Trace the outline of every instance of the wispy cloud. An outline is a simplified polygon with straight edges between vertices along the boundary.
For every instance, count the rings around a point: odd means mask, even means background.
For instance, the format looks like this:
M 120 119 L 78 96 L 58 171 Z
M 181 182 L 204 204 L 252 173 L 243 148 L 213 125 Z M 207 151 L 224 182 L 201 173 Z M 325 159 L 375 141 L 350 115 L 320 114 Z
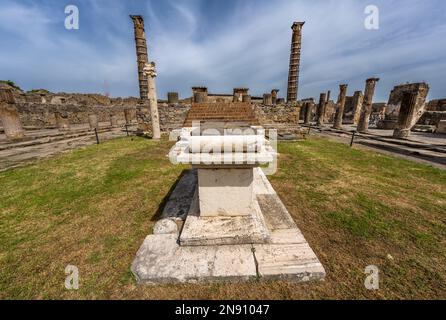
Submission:
M 188 96 L 192 85 L 207 85 L 212 92 L 230 92 L 235 86 L 249 86 L 252 94 L 259 95 L 277 86 L 285 96 L 286 88 L 292 21 L 304 20 L 300 86 L 300 97 L 318 96 L 321 91 L 332 90 L 335 94 L 340 83 L 349 83 L 349 93 L 364 89 L 364 79 L 375 75 L 381 77 L 376 94 L 377 100 L 385 101 L 392 86 L 409 81 L 427 81 L 431 86 L 431 98 L 444 97 L 446 62 L 444 58 L 446 26 L 442 13 L 446 7 L 443 0 L 415 1 L 374 0 L 380 11 L 380 30 L 369 31 L 364 28 L 364 9 L 369 2 L 353 0 L 300 1 L 296 0 L 260 1 L 249 0 L 227 1 L 203 0 L 130 2 L 116 1 L 78 1 L 81 19 L 78 32 L 63 29 L 64 11 L 59 1 L 47 0 L 36 6 L 32 1 L 0 0 L 0 33 L 2 40 L 0 44 L 0 78 L 10 78 L 26 89 L 44 87 L 54 91 L 102 92 L 105 79 L 108 83 L 113 96 L 138 95 L 138 90 L 132 25 L 128 15 L 138 13 L 145 17 L 150 59 L 157 62 L 159 97 L 171 90 L 179 91 L 182 96 Z

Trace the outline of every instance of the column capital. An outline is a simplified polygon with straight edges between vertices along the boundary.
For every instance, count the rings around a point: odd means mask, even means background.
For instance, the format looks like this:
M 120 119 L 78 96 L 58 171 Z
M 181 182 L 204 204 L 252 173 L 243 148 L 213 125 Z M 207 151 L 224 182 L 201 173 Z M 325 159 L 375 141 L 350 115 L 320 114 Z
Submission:
M 291 27 L 292 30 L 295 31 L 300 31 L 305 23 L 306 22 L 293 22 L 292 26 Z

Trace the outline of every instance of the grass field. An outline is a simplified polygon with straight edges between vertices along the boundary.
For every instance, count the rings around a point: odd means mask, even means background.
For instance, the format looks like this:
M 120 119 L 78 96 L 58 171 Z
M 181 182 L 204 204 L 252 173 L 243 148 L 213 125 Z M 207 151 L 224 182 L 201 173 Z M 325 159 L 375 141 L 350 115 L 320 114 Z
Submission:
M 326 281 L 300 284 L 277 281 L 254 281 L 246 283 L 194 284 L 137 287 L 129 269 L 136 252 L 146 235 L 152 231 L 155 214 L 172 185 L 185 167 L 171 165 L 165 157 L 172 143 L 166 141 L 156 142 L 140 138 L 123 138 L 73 151 L 21 168 L 0 173 L 0 298 L 27 299 L 99 299 L 239 299 L 275 299 L 330 298 L 351 299 L 378 298 L 412 299 L 446 298 L 446 172 L 427 166 L 358 149 L 319 138 L 313 138 L 303 142 L 279 143 L 279 171 L 269 179 L 327 271 Z M 364 286 L 364 267 L 375 264 L 380 270 L 380 290 L 367 291 Z M 65 268 L 68 264 L 77 265 L 80 273 L 80 289 L 69 291 L 64 288 Z

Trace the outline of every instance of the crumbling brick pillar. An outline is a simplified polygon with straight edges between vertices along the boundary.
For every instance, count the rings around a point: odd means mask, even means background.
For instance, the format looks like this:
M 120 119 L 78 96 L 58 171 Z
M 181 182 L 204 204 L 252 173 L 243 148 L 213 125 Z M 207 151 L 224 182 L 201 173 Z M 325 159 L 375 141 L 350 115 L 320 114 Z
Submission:
M 263 97 L 263 104 L 267 106 L 271 106 L 272 104 L 272 95 L 270 94 L 264 94 Z
M 277 104 L 278 92 L 281 90 L 277 89 L 272 89 L 271 92 L 272 100 L 272 104 L 275 105 Z
M 334 123 L 333 128 L 338 129 L 342 129 L 342 123 L 344 111 L 345 106 L 347 89 L 348 85 L 347 84 L 344 84 L 340 85 L 340 91 L 338 101 L 338 106 L 336 111 Z
M 325 110 L 326 100 L 327 94 L 325 93 L 321 93 L 320 96 L 320 98 L 317 110 L 317 124 L 318 126 L 322 126 L 324 124 L 324 120 Z
M 310 125 L 312 120 L 312 115 L 315 103 L 312 101 L 307 101 L 306 103 L 305 101 L 305 106 L 304 123 L 306 125 Z
M 99 129 L 98 120 L 98 118 L 96 114 L 91 114 L 88 116 L 89 122 L 89 124 L 90 130 Z
M 357 131 L 361 133 L 367 133 L 368 129 L 370 117 L 372 111 L 373 97 L 376 85 L 380 78 L 371 78 L 366 80 L 366 85 L 364 95 L 364 101 L 361 110 L 360 118 L 357 127 Z
M 18 111 L 15 107 L 15 102 L 12 91 L 9 89 L 5 89 L 1 88 L 0 91 L 0 117 L 7 139 L 19 139 L 24 137 L 24 131 L 21 124 Z
M 134 33 L 136 49 L 138 72 L 139 85 L 140 97 L 143 101 L 148 99 L 148 85 L 147 78 L 143 70 L 145 66 L 148 62 L 148 56 L 146 40 L 144 26 L 144 21 L 141 15 L 132 15 L 130 16 L 133 21 L 134 27 Z
M 178 92 L 169 92 L 167 93 L 168 103 L 170 104 L 174 104 L 178 103 L 179 99 L 179 95 Z
M 243 98 L 243 95 L 248 94 L 249 88 L 234 88 L 233 91 L 233 102 L 242 102 Z
M 207 102 L 208 95 L 208 91 L 207 87 L 192 87 L 192 90 L 193 102 L 198 103 L 203 103 Z
M 61 113 L 60 111 L 56 111 L 55 114 L 56 124 L 59 130 L 61 131 L 65 131 L 70 130 L 70 126 L 68 118 L 68 115 L 65 113 Z
M 124 115 L 126 123 L 127 124 L 131 124 L 133 119 L 134 119 L 134 110 L 129 108 L 125 108 L 127 109 L 124 109 Z
M 358 124 L 361 112 L 363 101 L 363 95 L 362 91 L 356 91 L 353 96 L 353 122 L 354 124 Z
M 242 102 L 247 103 L 251 103 L 251 95 L 248 94 L 244 94 L 242 97 Z
M 302 32 L 302 28 L 305 22 L 294 22 L 291 27 L 292 31 L 291 49 L 290 58 L 288 79 L 287 96 L 287 102 L 297 101 L 298 91 L 299 70 L 300 66 L 301 44 Z

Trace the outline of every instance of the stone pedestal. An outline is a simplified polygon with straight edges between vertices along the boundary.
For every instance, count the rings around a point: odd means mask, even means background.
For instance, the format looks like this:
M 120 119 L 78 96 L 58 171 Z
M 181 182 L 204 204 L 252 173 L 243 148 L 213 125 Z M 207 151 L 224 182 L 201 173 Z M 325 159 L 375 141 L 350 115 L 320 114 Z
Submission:
M 203 217 L 228 216 L 244 216 L 251 215 L 253 210 L 252 204 L 253 184 L 253 167 L 248 168 L 236 168 L 224 169 L 222 168 L 198 169 L 198 179 L 199 193 L 200 215 Z

